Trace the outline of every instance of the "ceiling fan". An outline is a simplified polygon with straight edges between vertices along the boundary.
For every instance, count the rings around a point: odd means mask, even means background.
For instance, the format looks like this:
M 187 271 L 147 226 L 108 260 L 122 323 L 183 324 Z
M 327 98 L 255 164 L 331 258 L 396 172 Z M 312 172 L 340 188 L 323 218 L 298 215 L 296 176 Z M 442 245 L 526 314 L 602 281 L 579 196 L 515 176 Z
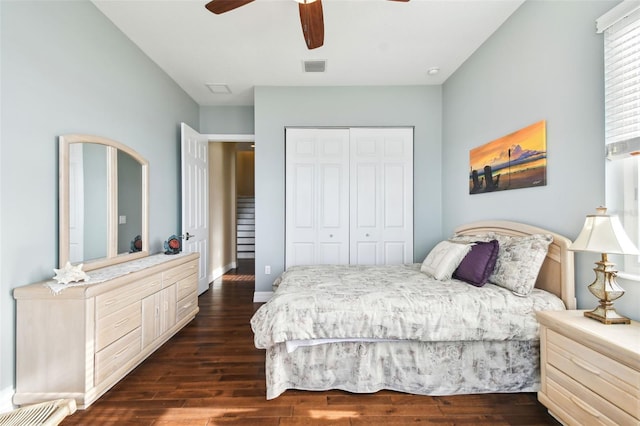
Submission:
M 324 41 L 324 27 L 323 12 L 321 0 L 295 0 L 299 5 L 300 19 L 303 33 L 308 49 L 314 49 L 322 46 Z M 255 0 L 212 0 L 204 6 L 211 12 L 215 14 L 221 14 L 253 2 Z M 410 0 L 391 0 L 390 1 L 407 2 Z

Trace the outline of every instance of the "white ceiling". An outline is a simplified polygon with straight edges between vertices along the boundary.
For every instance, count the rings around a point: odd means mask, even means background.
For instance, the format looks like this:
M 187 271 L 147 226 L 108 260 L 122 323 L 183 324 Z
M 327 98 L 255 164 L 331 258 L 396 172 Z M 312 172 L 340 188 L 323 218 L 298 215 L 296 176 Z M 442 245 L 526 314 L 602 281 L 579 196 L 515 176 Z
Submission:
M 293 0 L 259 0 L 222 15 L 214 15 L 204 8 L 208 0 L 92 0 L 95 5 L 200 105 L 253 105 L 254 86 L 342 86 L 365 85 L 421 85 L 442 84 L 525 0 L 412 0 L 407 3 L 382 0 L 323 0 L 325 31 L 324 46 L 313 50 L 307 50 L 302 34 L 297 3 Z M 327 71 L 321 74 L 303 73 L 302 61 L 321 58 L 327 61 Z M 228 85 L 233 94 L 214 94 L 205 86 L 209 83 Z M 427 69 L 439 67 L 441 72 L 434 76 L 427 75 Z

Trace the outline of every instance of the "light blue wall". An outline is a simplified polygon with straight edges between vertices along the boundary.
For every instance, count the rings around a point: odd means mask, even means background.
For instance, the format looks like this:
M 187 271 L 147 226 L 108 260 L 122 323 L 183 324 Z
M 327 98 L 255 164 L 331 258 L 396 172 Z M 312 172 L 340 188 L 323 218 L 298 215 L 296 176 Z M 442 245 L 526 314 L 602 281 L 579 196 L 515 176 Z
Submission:
M 254 134 L 254 106 L 202 106 L 200 109 L 200 133 L 205 134 Z
M 526 1 L 494 35 L 443 85 L 443 231 L 449 235 L 456 226 L 469 221 L 498 218 L 519 221 L 543 227 L 575 239 L 581 228 L 586 214 L 593 213 L 596 207 L 605 203 L 603 72 L 603 37 L 595 33 L 595 19 L 615 5 L 617 1 Z M 547 120 L 548 184 L 544 187 L 472 195 L 468 195 L 469 150 L 542 119 Z M 596 300 L 585 287 L 594 280 L 593 263 L 599 256 L 576 253 L 576 290 L 579 308 L 596 307 Z M 628 293 L 616 303 L 621 313 L 640 320 L 640 283 L 623 283 Z
M 256 292 L 271 291 L 271 284 L 284 267 L 285 230 L 284 179 L 284 126 L 415 126 L 414 147 L 414 257 L 421 261 L 427 252 L 440 237 L 442 220 L 440 204 L 442 183 L 441 152 L 441 86 L 399 86 L 388 87 L 257 87 L 255 91 L 255 116 L 256 158 L 255 162 L 256 200 Z M 271 265 L 271 275 L 264 275 L 264 265 Z
M 58 173 L 57 136 L 68 133 L 89 133 L 108 137 L 129 145 L 150 162 L 150 246 L 152 251 L 160 251 L 167 236 L 179 231 L 179 189 L 179 122 L 184 121 L 198 129 L 199 107 L 182 90 L 88 1 L 1 1 L 1 138 L 0 153 L 1 211 L 0 232 L 4 241 L 1 254 L 0 299 L 0 395 L 14 386 L 15 306 L 12 296 L 12 288 L 51 277 L 57 264 L 58 240 Z

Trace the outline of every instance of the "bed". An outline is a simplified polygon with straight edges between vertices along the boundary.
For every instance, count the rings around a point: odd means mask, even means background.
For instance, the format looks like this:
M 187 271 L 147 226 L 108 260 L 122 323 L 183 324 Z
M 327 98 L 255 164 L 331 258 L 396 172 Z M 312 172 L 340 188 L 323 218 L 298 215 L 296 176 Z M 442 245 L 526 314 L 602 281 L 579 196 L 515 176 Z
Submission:
M 288 389 L 321 391 L 335 388 L 355 393 L 372 393 L 384 389 L 423 395 L 445 395 L 502 392 L 533 392 L 539 389 L 539 337 L 535 311 L 575 309 L 573 253 L 567 250 L 572 241 L 562 236 L 530 225 L 504 221 L 484 221 L 462 226 L 455 230 L 455 235 L 437 245 L 422 264 L 370 266 L 358 265 L 315 265 L 289 268 L 276 282 L 273 297 L 258 309 L 251 320 L 256 348 L 266 349 L 265 369 L 268 399 L 276 398 Z M 467 280 L 462 269 L 471 257 L 471 250 L 488 249 L 492 243 L 492 274 L 483 273 L 490 282 L 480 284 Z M 440 276 L 434 270 L 433 258 L 449 256 L 453 250 L 458 252 L 455 272 Z M 500 280 L 505 271 L 521 283 L 523 277 L 533 274 L 528 289 L 506 286 Z M 536 246 L 523 250 L 532 241 L 544 241 L 542 249 Z M 452 247 L 445 254 L 435 253 L 440 246 Z M 534 272 L 523 270 L 535 263 Z M 538 260 L 529 260 L 533 253 L 538 253 Z

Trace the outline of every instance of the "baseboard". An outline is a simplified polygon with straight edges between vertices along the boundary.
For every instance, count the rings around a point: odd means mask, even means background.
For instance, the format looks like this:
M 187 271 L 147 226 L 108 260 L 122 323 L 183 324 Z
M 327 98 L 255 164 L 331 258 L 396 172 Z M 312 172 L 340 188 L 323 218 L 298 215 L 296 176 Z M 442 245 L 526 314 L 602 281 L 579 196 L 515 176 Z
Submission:
M 227 272 L 232 269 L 235 269 L 237 266 L 236 262 L 232 262 L 224 266 L 217 268 L 212 271 L 211 272 L 209 276 L 209 283 L 213 282 L 214 281 L 219 278 Z
M 254 292 L 254 297 L 253 302 L 256 303 L 262 303 L 266 302 L 270 299 L 274 292 L 270 291 L 265 291 L 267 292 Z
M 4 413 L 13 410 L 15 407 L 12 402 L 12 399 L 15 392 L 15 388 L 9 387 L 1 391 L 0 392 L 0 413 Z

